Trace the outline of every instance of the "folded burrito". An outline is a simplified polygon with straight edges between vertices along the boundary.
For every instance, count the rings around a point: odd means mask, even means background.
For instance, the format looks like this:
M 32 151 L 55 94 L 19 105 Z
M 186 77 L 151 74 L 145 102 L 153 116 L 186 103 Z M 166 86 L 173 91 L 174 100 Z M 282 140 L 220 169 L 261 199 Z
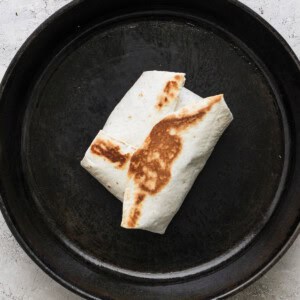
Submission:
M 149 133 L 154 125 L 169 113 L 174 111 L 178 101 L 178 96 L 185 82 L 185 73 L 179 73 L 160 71 L 148 71 L 143 73 L 140 77 L 117 105 L 109 117 L 103 129 L 103 130 L 116 139 L 127 143 L 133 146 L 138 147 L 142 144 L 145 138 Z
M 129 228 L 143 229 L 162 234 L 178 210 L 197 176 L 204 166 L 220 136 L 232 120 L 232 116 L 224 100 L 222 95 L 212 97 L 204 99 L 183 87 L 185 80 L 185 74 L 168 72 L 150 71 L 144 73 L 122 99 L 111 114 L 104 127 L 98 134 L 86 152 L 81 164 L 93 176 L 107 189 L 122 202 L 124 197 L 122 227 Z
M 204 99 L 193 104 L 185 106 L 165 117 L 154 126 L 142 145 L 132 154 L 129 166 L 128 175 L 129 181 L 125 190 L 123 206 L 123 216 L 121 226 L 125 228 L 142 229 L 157 233 L 163 234 L 171 220 L 179 209 L 199 173 L 203 168 L 218 140 L 233 118 L 231 113 L 224 100 L 223 95 L 219 95 Z

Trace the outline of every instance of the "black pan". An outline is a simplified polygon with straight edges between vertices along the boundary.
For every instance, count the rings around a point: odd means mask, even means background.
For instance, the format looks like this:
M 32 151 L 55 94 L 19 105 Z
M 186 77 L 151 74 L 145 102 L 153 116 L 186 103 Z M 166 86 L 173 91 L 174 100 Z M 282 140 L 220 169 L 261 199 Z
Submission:
M 0 90 L 0 147 L 1 208 L 8 225 L 20 244 L 35 262 L 51 276 L 66 287 L 83 296 L 93 299 L 204 299 L 229 296 L 254 281 L 279 259 L 295 238 L 299 228 L 300 206 L 300 80 L 299 63 L 291 49 L 276 32 L 257 15 L 238 2 L 230 0 L 191 1 L 133 1 L 82 1 L 72 2 L 59 11 L 36 30 L 17 54 L 4 77 Z M 187 88 L 205 97 L 224 92 L 226 100 L 234 115 L 234 120 L 219 143 L 164 236 L 142 231 L 130 231 L 120 227 L 122 205 L 78 164 L 92 139 L 103 125 L 113 108 L 143 71 L 153 69 L 187 72 Z

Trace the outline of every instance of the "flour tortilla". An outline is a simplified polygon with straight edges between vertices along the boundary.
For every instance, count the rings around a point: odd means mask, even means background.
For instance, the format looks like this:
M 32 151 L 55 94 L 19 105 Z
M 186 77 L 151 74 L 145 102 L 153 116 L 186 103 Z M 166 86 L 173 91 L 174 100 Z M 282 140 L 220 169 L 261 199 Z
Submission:
M 233 119 L 232 115 L 224 100 L 223 95 L 206 98 L 194 104 L 182 107 L 175 112 L 168 115 L 155 126 L 141 147 L 132 155 L 128 174 L 129 180 L 125 192 L 123 207 L 123 216 L 121 226 L 125 228 L 136 229 L 142 229 L 157 233 L 163 234 L 172 219 L 179 209 L 198 175 L 203 168 L 221 135 Z M 162 144 L 156 143 L 157 135 L 161 135 Z
M 117 140 L 101 130 L 97 135 L 87 150 L 83 159 L 80 164 L 84 168 L 104 186 L 109 191 L 120 200 L 123 201 L 124 192 L 127 182 L 127 172 L 130 158 L 135 149 L 135 148 L 123 142 Z
M 143 142 L 145 138 L 149 133 L 154 125 L 169 113 L 174 111 L 178 101 L 178 96 L 185 82 L 185 74 L 172 72 L 158 71 L 148 71 L 143 73 L 140 77 L 125 95 L 110 115 L 103 129 L 108 134 L 116 139 L 124 142 L 135 147 L 139 147 Z
M 199 101 L 203 100 L 203 98 L 191 91 L 184 87 L 183 87 L 180 92 L 178 98 L 177 104 L 174 111 L 176 111 L 186 106 L 187 106 L 198 103 Z

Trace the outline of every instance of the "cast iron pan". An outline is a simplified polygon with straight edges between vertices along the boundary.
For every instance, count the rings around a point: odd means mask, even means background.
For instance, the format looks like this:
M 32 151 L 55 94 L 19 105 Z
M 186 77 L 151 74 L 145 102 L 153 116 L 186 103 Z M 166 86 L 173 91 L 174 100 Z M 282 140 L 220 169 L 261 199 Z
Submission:
M 299 157 L 300 129 L 300 79 L 299 64 L 293 52 L 277 33 L 257 15 L 236 1 L 225 0 L 195 1 L 133 1 L 85 1 L 74 1 L 59 11 L 36 30 L 17 54 L 10 66 L 1 84 L 0 121 L 0 148 L 1 208 L 8 225 L 20 244 L 36 263 L 61 284 L 79 294 L 92 299 L 204 299 L 229 296 L 262 275 L 284 252 L 295 238 L 299 225 L 300 162 Z M 163 236 L 143 231 L 131 231 L 120 228 L 121 204 L 81 167 L 79 163 L 92 139 L 103 125 L 113 108 L 144 70 L 186 71 L 188 88 L 204 97 L 224 93 L 235 119 L 221 139 L 203 171 L 198 178 L 183 205 Z

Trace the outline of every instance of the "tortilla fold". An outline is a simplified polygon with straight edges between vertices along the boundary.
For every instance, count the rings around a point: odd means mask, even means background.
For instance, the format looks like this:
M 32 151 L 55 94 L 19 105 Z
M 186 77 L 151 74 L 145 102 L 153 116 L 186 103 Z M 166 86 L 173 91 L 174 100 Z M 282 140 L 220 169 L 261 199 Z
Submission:
M 124 191 L 128 180 L 127 173 L 131 156 L 135 149 L 135 148 L 123 142 L 117 140 L 101 130 L 97 135 L 86 152 L 84 157 L 81 162 L 81 166 L 84 168 L 104 186 L 109 191 L 120 200 L 123 201 Z

